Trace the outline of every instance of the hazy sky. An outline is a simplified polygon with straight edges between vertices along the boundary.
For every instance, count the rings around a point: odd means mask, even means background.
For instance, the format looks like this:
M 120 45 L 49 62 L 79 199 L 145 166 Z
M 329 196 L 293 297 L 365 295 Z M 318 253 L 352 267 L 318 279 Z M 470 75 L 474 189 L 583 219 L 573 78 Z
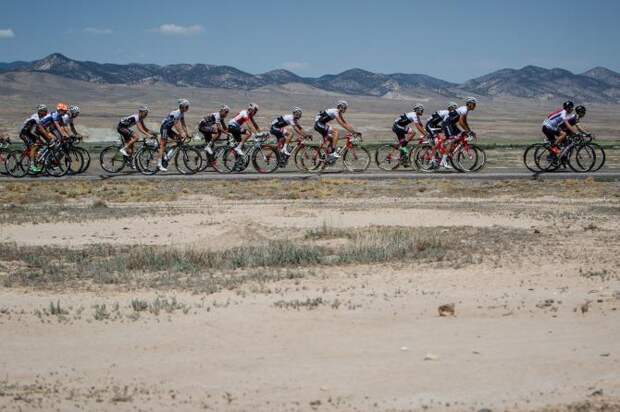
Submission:
M 0 19 L 0 61 L 33 60 L 58 51 L 74 59 L 121 63 L 206 63 L 230 65 L 252 73 L 259 73 L 276 68 L 286 68 L 306 77 L 336 72 L 355 67 L 386 73 L 422 73 L 452 81 L 461 81 L 505 67 L 518 68 L 530 64 L 546 67 L 562 67 L 578 73 L 599 65 L 620 71 L 620 0 L 518 0 L 444 0 L 440 1 L 394 0 L 372 1 L 355 0 L 267 1 L 224 0 L 144 1 L 123 0 L 81 1 L 2 0 Z

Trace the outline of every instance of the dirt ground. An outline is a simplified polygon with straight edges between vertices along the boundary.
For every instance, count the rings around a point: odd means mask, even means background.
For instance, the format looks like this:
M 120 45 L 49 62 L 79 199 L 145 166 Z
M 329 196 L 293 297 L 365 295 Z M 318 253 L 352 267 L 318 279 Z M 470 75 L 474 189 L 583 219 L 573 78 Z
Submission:
M 194 182 L 40 183 L 0 184 L 0 410 L 179 410 L 272 411 L 276 410 L 401 411 L 417 410 L 456 411 L 620 411 L 620 182 L 579 181 L 525 182 L 251 182 L 234 184 Z

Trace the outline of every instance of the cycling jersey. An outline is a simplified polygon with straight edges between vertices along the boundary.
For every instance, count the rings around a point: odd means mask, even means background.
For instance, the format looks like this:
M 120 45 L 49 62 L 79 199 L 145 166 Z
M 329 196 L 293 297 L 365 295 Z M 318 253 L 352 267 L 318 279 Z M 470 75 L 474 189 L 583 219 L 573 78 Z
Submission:
M 63 124 L 68 126 L 73 124 L 73 117 L 72 117 L 68 114 L 66 114 L 62 116 L 62 120 Z
M 66 125 L 65 124 L 63 115 L 61 114 L 57 111 L 51 113 L 52 119 L 53 121 L 58 123 L 62 126 Z
M 121 126 L 124 128 L 129 128 L 134 126 L 139 123 L 142 123 L 142 120 L 140 118 L 138 113 L 137 113 L 130 116 L 122 118 L 119 123 L 119 126 Z
M 247 122 L 253 119 L 253 114 L 251 117 L 247 110 L 243 110 L 229 122 L 229 125 L 232 125 L 241 126 Z
M 42 127 L 48 128 L 52 125 L 53 119 L 53 117 L 51 113 L 47 115 L 40 119 L 40 123 Z
M 36 126 L 41 124 L 41 117 L 39 117 L 38 113 L 34 113 L 34 114 L 29 117 L 29 118 L 25 120 L 21 129 L 23 133 L 24 132 L 32 133 L 36 130 Z
M 202 121 L 201 120 L 201 124 L 208 126 L 212 126 L 218 123 L 223 127 L 225 126 L 224 121 L 221 117 L 220 113 L 218 112 L 214 112 L 204 117 Z
M 169 115 L 162 121 L 161 126 L 161 127 L 165 129 L 169 129 L 173 127 L 177 122 L 183 120 L 184 118 L 184 113 L 179 109 L 178 109 L 169 113 Z
M 315 122 L 324 125 L 326 125 L 337 117 L 339 116 L 339 112 L 337 108 L 333 108 L 325 110 L 324 110 L 318 113 L 316 117 L 315 118 Z
M 293 126 L 297 125 L 297 121 L 292 114 L 288 114 L 288 115 L 281 116 L 275 119 L 272 123 L 272 127 L 274 127 L 278 129 L 281 129 L 288 126 Z
M 401 127 L 405 127 L 412 123 L 419 124 L 421 123 L 419 116 L 414 112 L 408 112 L 410 113 L 405 113 L 403 114 L 399 117 L 395 119 L 394 123 L 399 126 Z
M 543 122 L 543 126 L 544 126 L 552 130 L 558 130 L 559 128 L 570 116 L 566 110 L 562 109 L 558 109 L 547 116 L 547 117 Z
M 469 111 L 467 107 L 468 106 L 460 106 L 462 107 L 458 107 L 456 111 L 461 116 L 467 117 Z
M 572 115 L 570 115 L 566 120 L 567 123 L 571 126 L 575 126 L 579 121 L 578 117 L 574 114 Z M 568 129 L 565 124 L 561 124 L 559 128 L 563 131 L 567 131 Z

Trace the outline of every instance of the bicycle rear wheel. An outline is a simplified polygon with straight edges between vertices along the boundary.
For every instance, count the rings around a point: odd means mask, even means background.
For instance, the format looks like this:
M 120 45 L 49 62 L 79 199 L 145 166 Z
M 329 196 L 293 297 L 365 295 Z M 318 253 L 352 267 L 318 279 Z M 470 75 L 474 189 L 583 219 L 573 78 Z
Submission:
M 101 152 L 99 158 L 101 167 L 105 171 L 109 173 L 118 173 L 122 171 L 126 165 L 126 160 L 125 156 L 120 153 L 120 147 L 116 145 L 105 147 Z
M 399 149 L 398 145 L 394 144 L 387 144 L 377 147 L 375 154 L 375 161 L 377 166 L 381 169 L 387 171 L 392 171 L 397 169 L 402 163 L 402 153 Z
M 534 160 L 536 164 L 540 171 L 545 172 L 551 172 L 557 170 L 561 166 L 561 162 L 560 158 L 550 150 L 550 147 L 543 146 L 535 151 Z
M 71 164 L 72 162 L 70 156 L 63 150 L 51 150 L 45 158 L 44 164 L 45 172 L 49 175 L 55 177 L 61 177 L 67 174 L 71 168 Z
M 322 163 L 321 158 L 321 153 L 318 147 L 312 146 L 305 146 L 301 149 L 295 154 L 295 163 L 298 169 L 302 171 L 309 172 L 317 171 L 321 167 Z
M 175 157 L 175 166 L 178 171 L 182 174 L 188 175 L 197 173 L 201 169 L 202 163 L 202 157 L 200 151 L 192 147 L 182 147 L 177 153 Z
M 30 159 L 24 153 L 20 151 L 15 150 L 10 152 L 5 160 L 4 164 L 7 172 L 11 177 L 20 178 L 26 176 L 30 167 Z
M 532 172 L 537 173 L 542 171 L 538 165 L 536 159 L 540 154 L 541 150 L 543 150 L 546 144 L 540 143 L 529 145 L 524 152 L 523 159 L 524 164 L 526 168 Z
M 0 175 L 6 175 L 8 174 L 6 166 L 6 161 L 10 153 L 9 149 L 4 148 L 0 148 Z
M 87 171 L 90 165 L 91 161 L 91 157 L 89 151 L 81 147 L 77 146 L 73 148 L 78 151 L 79 151 L 82 156 L 83 161 L 82 162 L 82 166 L 79 171 L 78 173 L 83 173 Z
M 416 148 L 413 154 L 413 158 L 416 169 L 426 173 L 431 172 L 437 167 L 435 156 L 435 150 L 433 146 L 424 144 Z
M 277 147 L 272 145 L 264 145 L 255 150 L 252 154 L 252 164 L 256 171 L 266 174 L 274 172 L 278 168 L 280 160 Z
M 371 162 L 371 156 L 369 152 L 365 147 L 359 146 L 353 146 L 350 148 L 346 149 L 343 155 L 343 162 L 348 171 L 359 173 L 367 170 Z
M 453 158 L 454 159 L 453 164 L 456 169 L 461 172 L 471 172 L 475 171 L 479 161 L 478 153 L 475 147 L 469 146 L 470 147 L 460 149 Z
M 148 146 L 143 146 L 138 152 L 135 156 L 135 163 L 136 167 L 141 174 L 148 175 L 153 175 L 158 172 L 158 160 L 157 155 L 158 149 Z

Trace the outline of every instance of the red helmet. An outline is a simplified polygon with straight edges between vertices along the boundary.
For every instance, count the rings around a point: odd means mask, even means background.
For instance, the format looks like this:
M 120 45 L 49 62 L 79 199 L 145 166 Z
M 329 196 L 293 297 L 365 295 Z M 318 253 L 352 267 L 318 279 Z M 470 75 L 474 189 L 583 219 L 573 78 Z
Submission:
M 58 103 L 56 107 L 57 110 L 60 111 L 68 111 L 68 106 L 66 104 L 62 103 Z

